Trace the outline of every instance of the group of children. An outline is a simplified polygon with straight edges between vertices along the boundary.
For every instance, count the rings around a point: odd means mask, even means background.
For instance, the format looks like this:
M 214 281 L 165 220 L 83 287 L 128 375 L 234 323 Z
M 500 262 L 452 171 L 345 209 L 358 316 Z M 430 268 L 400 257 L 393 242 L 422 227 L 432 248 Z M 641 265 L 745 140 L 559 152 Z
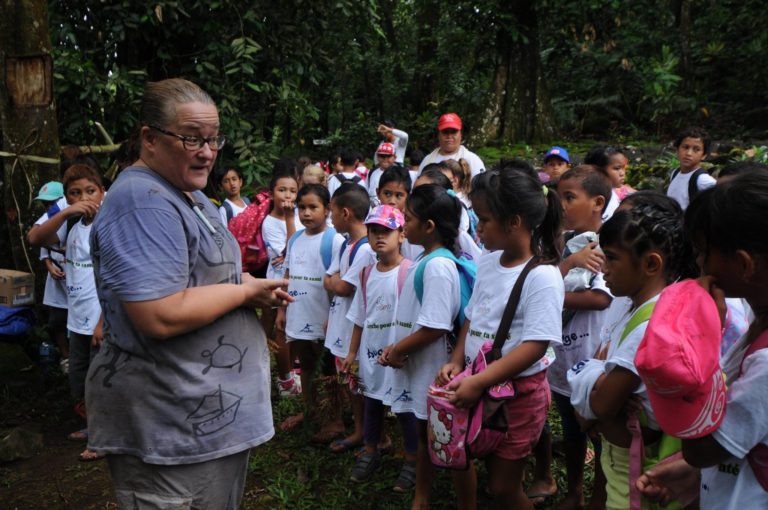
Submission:
M 768 203 L 768 169 L 757 164 L 735 165 L 722 170 L 717 181 L 699 167 L 709 150 L 709 138 L 701 129 L 683 131 L 675 143 L 681 167 L 673 173 L 667 194 L 634 190 L 625 183 L 627 156 L 610 146 L 597 146 L 575 167 L 566 149 L 554 146 L 545 155 L 542 173 L 520 159 L 508 161 L 473 178 L 465 161 L 448 161 L 428 166 L 417 175 L 394 161 L 395 149 L 382 144 L 372 201 L 371 182 L 356 171 L 362 159 L 352 151 L 343 151 L 330 178 L 319 166 L 276 168 L 270 183 L 272 208 L 260 227 L 270 257 L 265 276 L 288 279 L 292 303 L 276 310 L 263 310 L 262 322 L 277 346 L 277 384 L 282 396 L 302 393 L 306 412 L 288 418 L 280 427 L 287 431 L 306 421 L 318 427 L 312 438 L 336 453 L 355 452 L 349 478 L 358 483 L 376 475 L 393 441 L 382 431 L 387 408 L 398 418 L 405 455 L 392 490 L 413 494 L 412 508 L 428 508 L 434 469 L 429 457 L 427 391 L 431 383 L 447 388 L 456 407 L 471 407 L 489 387 L 512 380 L 516 397 L 504 404 L 509 424 L 504 440 L 485 460 L 488 471 L 487 491 L 499 508 L 534 508 L 559 492 L 551 470 L 552 449 L 557 445 L 546 422 L 552 400 L 561 419 L 568 486 L 558 508 L 645 508 L 683 498 L 682 485 L 701 483 L 701 508 L 768 508 L 768 494 L 758 469 L 747 456 L 758 444 L 768 445 L 768 422 L 761 419 L 768 404 L 761 386 L 768 375 L 768 351 L 749 347 L 768 327 L 762 308 L 768 285 L 767 244 L 763 241 Z M 666 455 L 664 446 L 670 443 L 653 391 L 636 366 L 657 299 L 674 282 L 701 277 L 722 315 L 722 349 L 729 387 L 722 426 L 676 444 L 684 456 Z M 87 231 L 104 193 L 99 180 L 73 166 L 63 177 L 68 207 L 33 229 L 28 238 L 35 245 L 65 244 L 70 314 L 70 371 L 99 340 L 98 312 L 77 300 L 85 285 L 76 275 L 88 265 Z M 499 359 L 479 374 L 456 378 L 498 330 L 509 292 L 530 260 L 534 260 Z M 236 169 L 219 175 L 226 198 L 221 221 L 228 222 L 248 205 L 240 193 L 244 181 Z M 458 508 L 476 508 L 478 488 L 474 465 L 452 473 Z M 347 434 L 341 405 L 323 406 L 319 398 L 320 386 L 351 409 L 355 428 Z M 591 492 L 584 488 L 584 463 L 594 456 L 595 475 Z M 526 459 L 536 458 L 532 483 L 524 488 Z

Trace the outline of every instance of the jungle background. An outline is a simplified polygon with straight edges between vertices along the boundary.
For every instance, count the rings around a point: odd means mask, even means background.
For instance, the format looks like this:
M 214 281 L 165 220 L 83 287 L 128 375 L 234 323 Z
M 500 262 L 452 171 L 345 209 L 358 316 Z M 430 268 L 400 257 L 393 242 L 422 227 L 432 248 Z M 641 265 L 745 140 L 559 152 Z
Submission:
M 58 178 L 58 164 L 34 160 L 34 156 L 57 159 L 65 146 L 102 146 L 127 140 L 138 125 L 138 106 L 144 82 L 179 76 L 197 82 L 216 99 L 227 143 L 216 164 L 240 166 L 253 188 L 264 183 L 277 157 L 307 155 L 318 161 L 344 145 L 372 154 L 379 140 L 375 130 L 380 120 L 391 119 L 410 134 L 409 147 L 430 150 L 436 145 L 435 121 L 442 112 L 455 111 L 465 120 L 465 143 L 491 166 L 503 157 L 523 157 L 537 164 L 552 143 L 566 146 L 578 160 L 594 142 L 612 142 L 630 153 L 629 182 L 638 187 L 659 187 L 677 162 L 668 146 L 676 131 L 691 124 L 705 127 L 717 142 L 713 165 L 744 158 L 767 159 L 764 143 L 768 121 L 768 9 L 760 0 L 288 0 L 161 0 L 146 2 L 123 0 L 0 0 L 0 108 L 3 173 L 1 188 L 0 267 L 36 272 L 41 283 L 45 271 L 22 237 L 43 209 L 31 199 L 43 183 Z M 0 508 L 103 508 L 111 506 L 105 464 L 77 464 L 79 447 L 62 439 L 75 423 L 67 398 L 65 377 L 30 366 L 18 373 L 9 368 L 11 355 L 0 354 L 1 431 L 22 426 L 42 433 L 42 452 L 29 459 L 0 464 Z M 352 487 L 346 480 L 351 461 L 306 446 L 304 431 L 294 436 L 280 435 L 253 456 L 246 501 L 247 508 L 347 508 L 403 508 L 405 501 L 390 494 L 384 481 Z M 52 101 L 43 107 L 19 108 L 9 99 L 7 63 L 15 57 L 40 54 L 51 55 Z M 444 475 L 437 483 L 436 508 L 450 507 L 450 484 Z M 38 328 L 21 345 L 33 360 L 45 330 Z M 296 401 L 275 402 L 277 418 L 295 410 Z M 115 162 L 107 153 L 97 153 L 105 172 Z M 561 460 L 556 458 L 556 475 L 564 489 Z M 397 461 L 385 465 L 395 474 Z

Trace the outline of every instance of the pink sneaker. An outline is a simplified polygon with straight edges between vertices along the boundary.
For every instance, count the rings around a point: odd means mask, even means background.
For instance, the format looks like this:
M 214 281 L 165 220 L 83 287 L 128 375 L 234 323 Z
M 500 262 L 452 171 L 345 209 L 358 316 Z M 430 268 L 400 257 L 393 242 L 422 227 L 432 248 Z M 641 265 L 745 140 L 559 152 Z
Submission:
M 277 379 L 277 387 L 280 398 L 289 398 L 301 394 L 301 386 L 300 381 L 297 377 L 292 374 L 289 378 L 285 380 Z

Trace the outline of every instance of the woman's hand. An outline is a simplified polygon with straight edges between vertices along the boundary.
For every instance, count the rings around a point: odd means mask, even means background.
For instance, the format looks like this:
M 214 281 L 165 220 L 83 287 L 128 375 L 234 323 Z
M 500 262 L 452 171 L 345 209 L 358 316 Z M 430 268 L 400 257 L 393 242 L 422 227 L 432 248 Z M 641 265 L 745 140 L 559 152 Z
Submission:
M 435 382 L 440 386 L 445 386 L 450 383 L 450 381 L 462 371 L 463 367 L 456 363 L 451 362 L 446 364 L 441 368 L 436 377 Z
M 699 482 L 700 470 L 686 463 L 684 459 L 676 459 L 676 460 L 660 463 L 644 473 L 637 479 L 636 486 L 643 496 L 651 501 L 660 503 L 663 507 L 674 501 L 679 501 L 684 508 L 695 501 L 699 494 Z
M 449 401 L 458 407 L 466 408 L 470 407 L 479 400 L 485 388 L 478 384 L 476 376 L 470 376 L 449 383 L 446 388 L 455 392 L 453 396 Z
M 246 306 L 261 307 L 274 307 L 285 306 L 294 299 L 289 296 L 286 290 L 288 284 L 288 280 L 274 280 L 250 278 L 244 278 L 242 284 L 246 289 Z

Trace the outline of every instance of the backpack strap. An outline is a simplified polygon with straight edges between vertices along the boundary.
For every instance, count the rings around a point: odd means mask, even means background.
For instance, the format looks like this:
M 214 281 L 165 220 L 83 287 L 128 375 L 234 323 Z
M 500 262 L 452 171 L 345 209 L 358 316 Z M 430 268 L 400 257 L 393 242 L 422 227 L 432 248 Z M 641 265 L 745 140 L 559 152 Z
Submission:
M 758 442 L 747 454 L 747 459 L 757 480 L 765 492 L 768 492 L 768 446 Z M 744 360 L 749 356 L 757 351 L 768 347 L 768 331 L 765 331 L 749 344 L 740 365 L 739 376 L 742 373 Z
M 225 199 L 222 205 L 224 207 L 226 214 L 227 224 L 231 221 L 234 216 L 234 212 L 232 207 L 229 202 Z
M 323 265 L 326 271 L 330 267 L 332 260 L 332 251 L 334 238 L 336 234 L 336 229 L 329 227 L 325 229 L 322 235 L 321 244 L 321 254 Z
M 360 239 L 354 243 L 350 255 L 349 262 L 350 266 L 351 266 L 358 251 L 362 245 L 369 243 L 368 237 L 364 235 L 364 237 Z
M 295 232 L 288 241 L 287 245 L 287 249 L 286 253 L 292 249 L 293 245 L 298 237 L 299 237 L 304 233 L 305 229 L 300 229 Z
M 656 303 L 656 301 L 646 303 L 639 308 L 633 313 L 622 332 L 618 344 L 619 346 L 623 342 L 628 335 L 642 323 L 649 321 Z
M 370 276 L 370 274 L 375 263 L 370 265 L 369 265 L 362 269 L 360 277 L 360 283 L 361 281 L 360 289 L 362 293 L 362 297 L 364 309 L 367 315 L 367 282 Z
M 512 289 L 508 300 L 504 310 L 497 330 L 492 349 L 486 355 L 486 359 L 489 364 L 501 357 L 501 350 L 508 334 L 520 300 L 524 283 L 530 271 L 538 265 L 540 260 L 534 255 L 523 268 Z
M 693 172 L 690 179 L 688 183 L 688 187 L 689 203 L 693 201 L 700 193 L 698 186 L 698 180 L 701 175 L 707 173 L 705 169 L 699 168 Z
M 673 181 L 680 172 L 680 168 L 679 167 L 674 170 L 673 171 L 670 178 L 670 183 Z
M 409 259 L 403 258 L 398 269 L 397 282 L 398 298 L 402 291 L 409 267 L 410 268 L 414 262 Z
M 251 204 L 251 200 L 247 197 L 241 197 L 246 206 L 246 207 Z
M 421 256 L 417 259 L 419 263 L 414 276 L 414 287 L 419 303 L 422 303 L 424 290 L 424 271 L 429 260 L 436 257 L 443 257 L 448 258 L 455 263 L 459 274 L 460 288 L 460 303 L 464 306 L 460 306 L 456 321 L 459 329 L 465 321 L 464 307 L 471 296 L 476 276 L 476 265 L 472 262 L 462 257 L 456 257 L 451 251 L 446 248 L 440 248 L 425 256 Z

